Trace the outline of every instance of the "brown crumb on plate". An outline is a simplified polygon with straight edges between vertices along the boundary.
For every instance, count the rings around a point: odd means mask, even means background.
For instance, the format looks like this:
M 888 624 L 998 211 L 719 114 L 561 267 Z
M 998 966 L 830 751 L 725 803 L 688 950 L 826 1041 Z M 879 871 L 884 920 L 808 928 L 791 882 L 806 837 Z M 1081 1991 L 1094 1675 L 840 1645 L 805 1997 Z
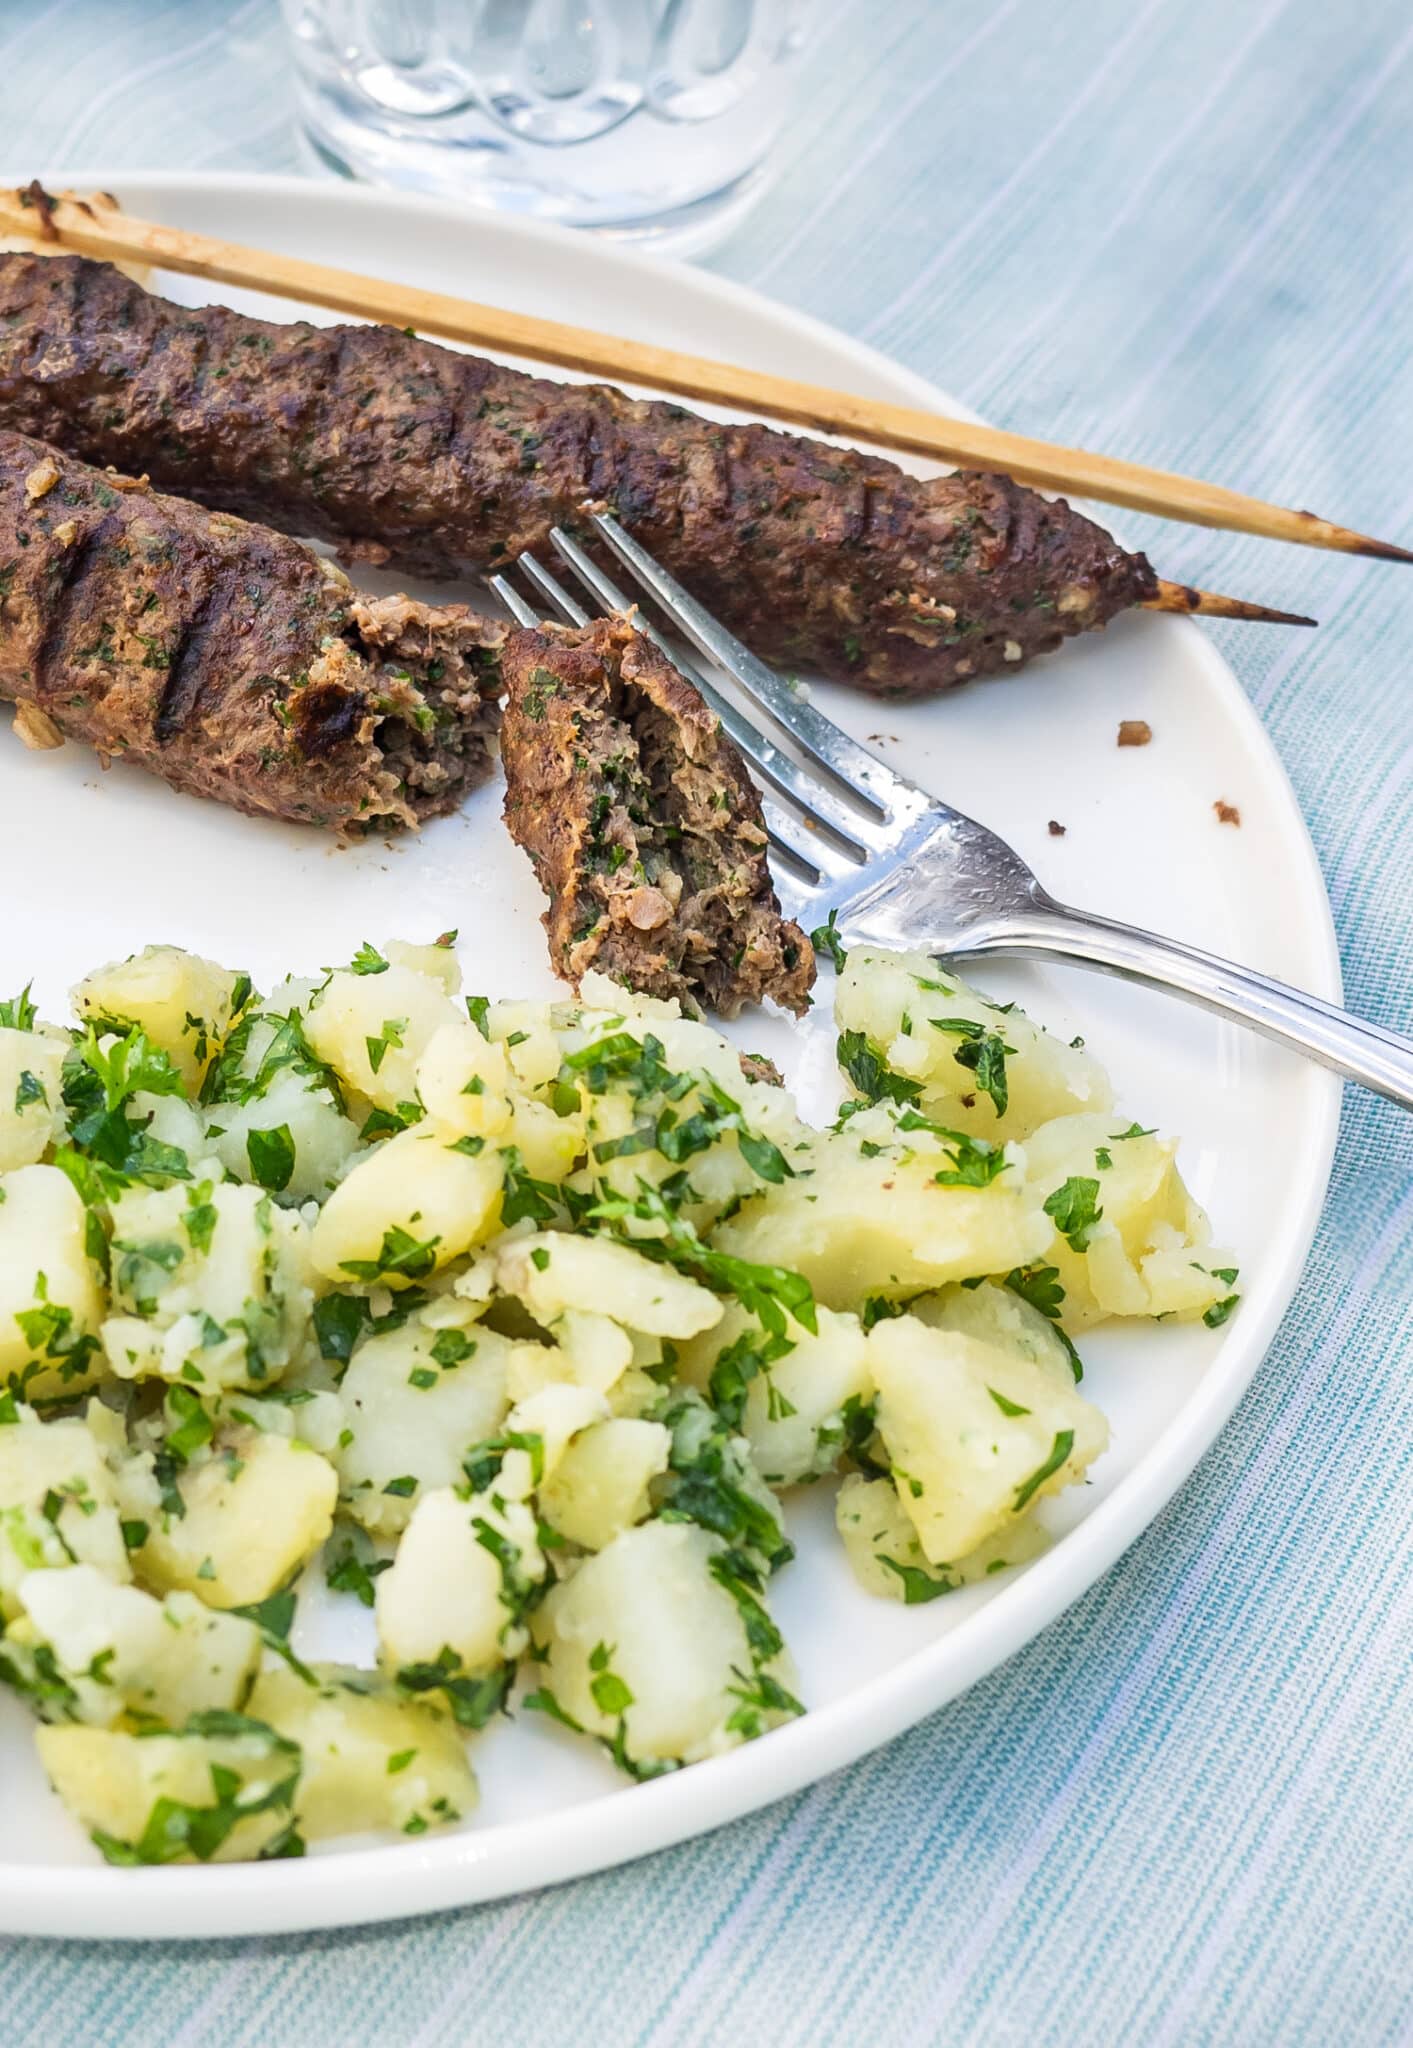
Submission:
M 1048 832 L 1051 837 L 1062 837 L 1066 835 L 1067 827 L 1052 818 L 1048 823 Z
M 1219 823 L 1240 827 L 1241 819 L 1239 808 L 1223 799 L 1217 799 L 1213 806 Z
M 1141 747 L 1149 744 L 1153 737 L 1151 725 L 1145 720 L 1125 720 L 1121 721 L 1118 728 L 1117 743 L 1119 747 Z

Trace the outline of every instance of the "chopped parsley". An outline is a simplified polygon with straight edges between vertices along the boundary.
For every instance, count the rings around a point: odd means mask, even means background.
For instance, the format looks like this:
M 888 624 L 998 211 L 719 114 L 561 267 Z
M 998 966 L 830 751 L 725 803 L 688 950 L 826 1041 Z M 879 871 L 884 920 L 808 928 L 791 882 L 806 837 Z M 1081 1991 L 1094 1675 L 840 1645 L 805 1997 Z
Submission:
M 1048 1458 L 1014 1491 L 1013 1511 L 1019 1513 L 1026 1507 L 1042 1484 L 1061 1468 L 1069 1457 L 1074 1446 L 1074 1432 L 1070 1430 L 1056 1432 Z
M 998 1118 L 1004 1115 L 1008 1104 L 1008 1086 L 1005 1063 L 1007 1054 L 1015 1054 L 1016 1048 L 1006 1043 L 1002 1033 L 975 1021 L 963 1018 L 930 1019 L 934 1029 L 961 1038 L 953 1056 L 957 1064 L 975 1073 L 977 1090 L 991 1097 Z
M 1092 1177 L 1071 1176 L 1048 1196 L 1043 1205 L 1044 1213 L 1051 1218 L 1074 1252 L 1081 1255 L 1087 1250 L 1095 1230 L 1104 1213 L 1098 1201 L 1100 1183 Z
M 842 974 L 847 962 L 847 954 L 839 938 L 837 921 L 839 912 L 831 907 L 825 923 L 812 930 L 809 935 L 810 943 L 817 955 L 828 958 L 837 973 Z

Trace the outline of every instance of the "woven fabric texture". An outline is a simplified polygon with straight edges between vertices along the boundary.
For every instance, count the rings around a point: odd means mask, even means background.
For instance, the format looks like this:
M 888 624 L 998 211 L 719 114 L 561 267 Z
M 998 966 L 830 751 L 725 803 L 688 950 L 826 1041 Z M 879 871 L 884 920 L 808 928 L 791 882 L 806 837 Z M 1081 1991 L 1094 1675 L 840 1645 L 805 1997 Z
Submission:
M 1413 2039 L 1413 1288 L 1413 1121 L 1349 1092 L 1329 1208 L 1299 1297 L 1239 1414 L 1166 1514 L 1087 1597 L 1008 1666 L 879 1756 L 716 1836 L 551 1893 L 380 1931 L 190 1947 L 0 1942 L 0 2030 L 8 2044 L 283 2048 L 283 2044 L 773 2044 L 1140 2044 L 1385 2044 Z M 1413 533 L 1413 23 L 1404 0 L 1079 0 L 814 1 L 814 42 L 775 189 L 712 264 L 885 349 L 1013 427 L 1221 479 L 1398 538 Z M 1413 573 L 1171 526 L 1161 538 L 1164 572 L 1319 615 L 1319 635 L 1216 631 L 1288 767 L 1325 868 L 1353 1007 L 1406 1027 L 1413 965 L 1413 747 L 1408 739 Z M 10 0 L 0 7 L 0 146 L 6 178 L 50 165 L 286 171 L 296 163 L 275 0 Z

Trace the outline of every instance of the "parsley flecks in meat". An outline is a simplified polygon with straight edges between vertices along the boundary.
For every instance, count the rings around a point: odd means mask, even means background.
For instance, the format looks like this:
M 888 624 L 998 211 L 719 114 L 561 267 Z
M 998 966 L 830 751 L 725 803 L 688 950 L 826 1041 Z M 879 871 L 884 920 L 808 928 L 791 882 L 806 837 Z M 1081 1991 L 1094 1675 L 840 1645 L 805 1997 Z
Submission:
M 1017 1513 L 1021 1512 L 1044 1482 L 1059 1470 L 1070 1456 L 1074 1442 L 1074 1430 L 1063 1430 L 1055 1435 L 1050 1452 L 1045 1460 L 1015 1491 L 1012 1510 Z
M 562 685 L 553 672 L 541 667 L 536 667 L 531 672 L 528 686 L 522 699 L 525 717 L 536 723 L 543 721 L 549 700 L 560 693 Z
M 1008 1104 L 1008 1086 L 1005 1062 L 1007 1054 L 1015 1054 L 1016 1048 L 1006 1043 L 1001 1032 L 967 1018 L 930 1019 L 934 1029 L 961 1039 L 953 1054 L 956 1063 L 975 1074 L 977 1090 L 991 1097 L 998 1118 L 1004 1114 Z
M 864 1033 L 850 1030 L 840 1034 L 837 1047 L 837 1062 L 859 1092 L 860 1098 L 870 1104 L 888 1100 L 902 1104 L 915 1104 L 921 1099 L 922 1085 L 890 1070 L 881 1054 L 870 1043 Z
M 1104 1213 L 1098 1199 L 1101 1184 L 1093 1177 L 1071 1176 L 1048 1196 L 1043 1205 L 1044 1213 L 1050 1217 L 1076 1254 L 1084 1254 Z

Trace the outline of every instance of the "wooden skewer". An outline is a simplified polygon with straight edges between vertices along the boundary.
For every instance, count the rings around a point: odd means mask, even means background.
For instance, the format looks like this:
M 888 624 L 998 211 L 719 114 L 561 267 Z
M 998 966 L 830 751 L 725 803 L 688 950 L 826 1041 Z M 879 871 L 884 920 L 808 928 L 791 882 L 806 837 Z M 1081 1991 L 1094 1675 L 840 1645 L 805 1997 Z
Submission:
M 1369 538 L 1303 511 L 1292 511 L 1193 479 L 912 409 L 757 372 L 675 351 L 237 244 L 127 216 L 111 194 L 50 196 L 34 181 L 26 188 L 0 188 L 0 229 L 103 259 L 149 264 L 508 354 L 637 384 L 956 464 L 1000 471 L 1036 488 L 1061 490 L 1188 522 L 1411 563 L 1413 551 Z M 1284 623 L 1314 624 L 1310 619 L 1165 582 L 1149 608 Z
M 1314 627 L 1319 623 L 1314 618 L 1271 608 L 1245 600 L 1225 596 L 1160 578 L 1158 596 L 1145 601 L 1145 609 L 1269 623 Z

